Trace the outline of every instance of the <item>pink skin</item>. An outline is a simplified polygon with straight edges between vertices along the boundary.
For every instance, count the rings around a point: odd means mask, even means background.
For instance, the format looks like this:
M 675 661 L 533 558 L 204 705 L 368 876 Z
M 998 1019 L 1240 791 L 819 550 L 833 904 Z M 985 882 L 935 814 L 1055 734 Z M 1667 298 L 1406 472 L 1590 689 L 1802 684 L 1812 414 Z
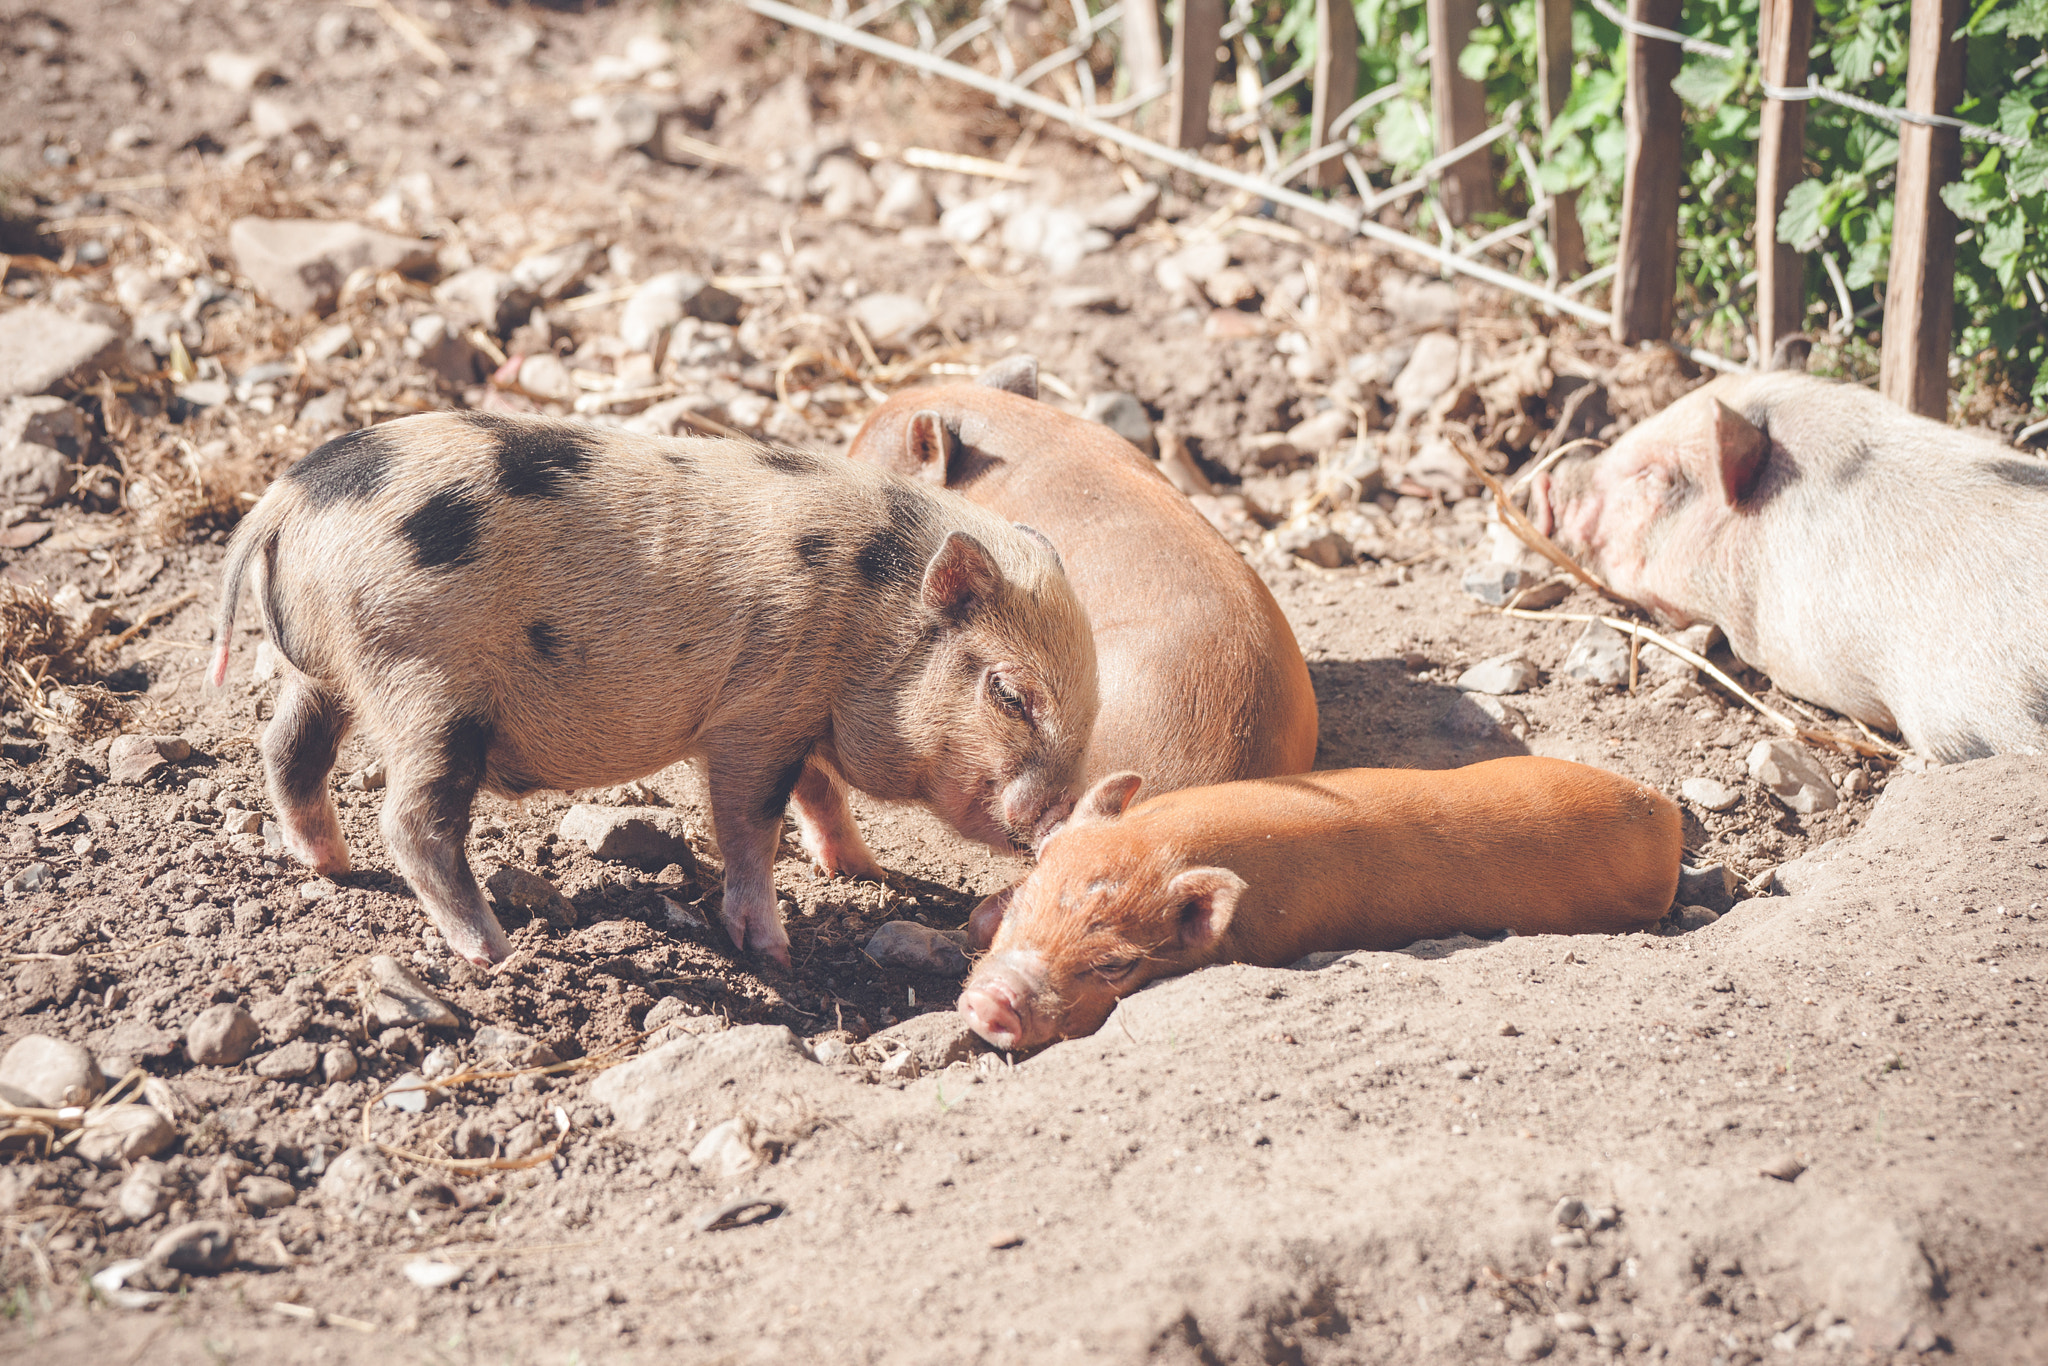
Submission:
M 792 795 L 789 811 L 798 829 L 800 842 L 818 868 L 829 877 L 845 877 L 858 880 L 881 881 L 886 875 L 860 834 L 848 805 L 846 784 L 827 760 L 814 751 Z
M 977 1034 L 999 1049 L 1015 1049 L 1021 1040 L 1031 1037 L 1030 1022 L 1031 1003 L 1043 996 L 1046 974 L 1043 958 L 1035 950 L 1010 950 L 980 964 L 971 983 L 960 995 L 957 1008 Z

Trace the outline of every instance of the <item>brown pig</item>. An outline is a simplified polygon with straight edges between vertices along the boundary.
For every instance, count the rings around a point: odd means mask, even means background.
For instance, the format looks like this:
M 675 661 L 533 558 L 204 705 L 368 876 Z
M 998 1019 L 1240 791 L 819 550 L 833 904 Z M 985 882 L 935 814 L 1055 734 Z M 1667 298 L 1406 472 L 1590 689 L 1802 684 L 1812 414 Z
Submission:
M 1313 764 L 1317 741 L 1317 707 L 1309 674 L 1292 631 L 1271 593 L 1243 559 L 1136 448 L 1102 425 L 1037 402 L 1036 366 L 1026 357 L 994 366 L 979 382 L 914 389 L 897 394 L 870 415 L 851 444 L 850 458 L 958 490 L 973 502 L 1043 532 L 1057 551 L 1094 628 L 1102 703 L 1083 767 L 1085 784 L 1122 769 L 1140 771 L 1151 792 L 1307 771 Z M 976 913 L 974 932 L 985 947 L 1004 901 L 1001 893 Z
M 1281 966 L 1317 951 L 1391 948 L 1457 933 L 1614 933 L 1642 928 L 1665 914 L 1676 890 L 1682 846 L 1681 815 L 1671 799 L 1600 768 L 1524 755 L 1447 771 L 1351 769 L 1182 790 L 1125 809 L 1141 782 L 1135 773 L 1112 774 L 1087 791 L 1064 826 L 1047 842 L 959 999 L 959 1009 L 978 1034 L 1002 1049 L 1025 1049 L 1095 1031 L 1120 998 L 1150 981 L 1219 962 Z
M 623 782 L 691 756 L 702 760 L 726 877 L 722 915 L 735 946 L 789 961 L 771 874 L 785 804 L 792 805 L 807 848 L 829 871 L 873 869 L 846 803 L 846 787 L 927 805 L 962 832 L 1005 849 L 1039 840 L 1068 813 L 1096 704 L 1093 636 L 1053 552 L 997 516 L 933 487 L 837 460 L 737 441 L 640 437 L 560 422 L 461 412 L 410 417 L 333 440 L 290 468 L 242 522 L 229 549 L 213 679 L 221 683 L 245 573 L 273 645 L 291 667 L 260 748 L 289 851 L 323 873 L 350 866 L 326 782 L 345 732 L 360 725 L 382 750 L 389 773 L 381 827 L 393 858 L 453 951 L 479 964 L 502 959 L 510 946 L 479 891 L 463 850 L 478 789 L 510 796 Z
M 1872 725 L 1896 729 L 1917 752 L 1950 762 L 1998 753 L 2048 753 L 2048 597 L 2040 578 L 2048 534 L 2048 464 L 1990 440 L 1923 419 L 1864 389 L 1786 370 L 1720 379 L 1687 395 L 1598 454 L 1568 460 L 1532 482 L 1531 515 L 1537 526 L 1622 593 L 1674 626 L 1710 621 L 1724 632 L 1734 653 L 1787 691 Z

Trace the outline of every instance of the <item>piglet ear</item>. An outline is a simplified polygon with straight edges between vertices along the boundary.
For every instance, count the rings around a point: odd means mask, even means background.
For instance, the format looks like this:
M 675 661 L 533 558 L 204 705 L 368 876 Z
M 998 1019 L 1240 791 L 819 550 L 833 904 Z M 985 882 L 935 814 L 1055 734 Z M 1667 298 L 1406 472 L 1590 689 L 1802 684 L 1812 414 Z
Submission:
M 1812 337 L 1802 333 L 1794 333 L 1778 339 L 1765 368 L 1767 372 L 1787 371 L 1806 372 L 1813 345 Z
M 983 386 L 998 389 L 1034 400 L 1038 399 L 1038 363 L 1033 355 L 1018 355 L 1006 359 L 982 371 L 976 382 Z
M 945 486 L 953 449 L 951 437 L 939 415 L 932 410 L 921 410 L 913 414 L 906 429 L 906 456 L 920 479 L 941 486 Z
M 1769 451 L 1770 441 L 1765 434 L 1726 404 L 1716 398 L 1711 409 L 1711 439 L 1719 473 L 1720 486 L 1724 500 L 1731 508 L 1750 495 Z
M 921 599 L 929 609 L 955 617 L 963 616 L 994 597 L 1001 582 L 1000 572 L 984 546 L 970 535 L 955 530 L 949 534 L 926 568 L 921 589 Z
M 1056 564 L 1064 574 L 1064 562 L 1057 549 L 1049 537 L 1032 526 L 1020 522 L 1013 524 L 1016 529 L 1040 544 L 1052 555 Z
M 1122 815 L 1143 783 L 1141 775 L 1130 770 L 1108 774 L 1092 785 L 1077 803 L 1066 824 L 1070 826 L 1080 826 L 1110 821 Z
M 1205 953 L 1213 950 L 1228 928 L 1239 900 L 1248 884 L 1234 872 L 1220 867 L 1199 867 L 1184 871 L 1173 878 L 1167 886 L 1168 903 L 1176 908 L 1178 938 L 1181 950 L 1192 953 Z

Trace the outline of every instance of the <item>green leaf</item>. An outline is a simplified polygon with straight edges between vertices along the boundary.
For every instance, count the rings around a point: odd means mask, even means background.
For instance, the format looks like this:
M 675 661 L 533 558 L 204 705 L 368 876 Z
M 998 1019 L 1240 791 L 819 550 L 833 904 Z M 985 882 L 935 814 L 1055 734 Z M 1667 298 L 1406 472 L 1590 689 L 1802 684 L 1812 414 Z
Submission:
M 1975 178 L 1946 184 L 1941 187 L 1940 194 L 1943 201 L 1959 219 L 1970 222 L 1982 223 L 1987 221 L 1993 212 L 2007 203 L 2003 178 L 1999 177 L 1989 182 Z
M 2007 176 L 2010 191 L 2014 197 L 2025 198 L 2048 190 L 2048 144 L 2038 142 L 2014 154 Z
M 1475 38 L 1465 48 L 1459 56 L 1457 65 L 1461 73 L 1471 80 L 1482 83 L 1486 80 L 1500 51 L 1496 44 Z
M 1817 248 L 1825 232 L 1826 221 L 1823 215 L 1830 197 L 1828 185 L 1816 180 L 1806 180 L 1797 184 L 1787 193 L 1778 217 L 1777 234 L 1779 242 L 1793 246 L 1804 253 Z
M 1678 75 L 1671 81 L 1671 88 L 1686 104 L 1701 110 L 1716 110 L 1740 87 L 1746 74 L 1746 64 L 1741 61 L 1731 61 L 1709 56 L 1692 56 L 1687 58 Z

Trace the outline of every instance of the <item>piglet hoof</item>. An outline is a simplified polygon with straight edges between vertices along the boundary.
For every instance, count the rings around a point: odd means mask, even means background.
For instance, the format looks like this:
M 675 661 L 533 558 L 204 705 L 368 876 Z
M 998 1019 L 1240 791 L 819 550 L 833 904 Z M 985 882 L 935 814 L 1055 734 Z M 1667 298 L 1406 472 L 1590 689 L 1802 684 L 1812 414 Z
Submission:
M 439 925 L 444 940 L 453 954 L 480 968 L 488 968 L 506 959 L 513 952 L 510 940 L 499 925 L 494 921 L 481 925 Z
M 972 911 L 968 924 L 969 934 L 976 948 L 984 951 L 989 948 L 1001 924 L 1015 890 L 1012 886 L 986 898 Z
M 295 860 L 324 876 L 333 877 L 351 871 L 350 855 L 337 819 L 331 810 L 318 809 L 308 812 L 282 812 L 283 842 L 287 853 Z
M 791 969 L 792 963 L 787 933 L 777 913 L 771 907 L 765 921 L 757 918 L 749 929 L 747 947 L 753 952 L 769 960 L 786 972 Z
M 856 832 L 849 837 L 823 838 L 810 828 L 802 829 L 801 843 L 817 868 L 827 877 L 879 882 L 885 880 L 885 872 Z

